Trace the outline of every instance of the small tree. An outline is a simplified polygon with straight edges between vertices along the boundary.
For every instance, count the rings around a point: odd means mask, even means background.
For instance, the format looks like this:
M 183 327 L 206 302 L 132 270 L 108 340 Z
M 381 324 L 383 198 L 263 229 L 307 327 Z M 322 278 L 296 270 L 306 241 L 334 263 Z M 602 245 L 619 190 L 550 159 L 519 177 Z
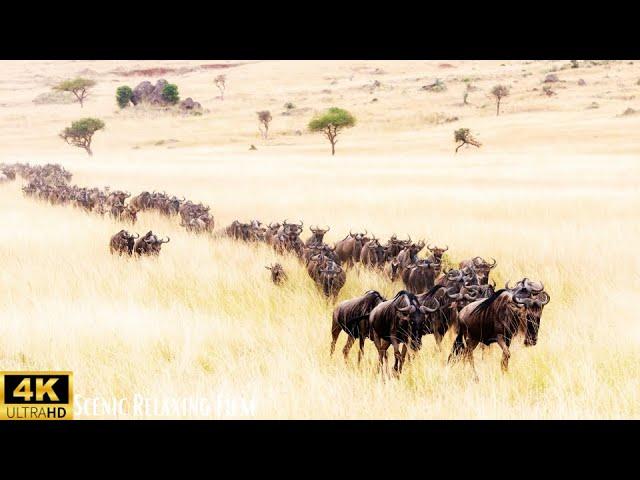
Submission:
M 462 142 L 454 149 L 456 154 L 459 148 L 466 144 L 476 146 L 478 149 L 481 145 L 481 143 L 471 136 L 469 128 L 462 128 L 455 130 L 454 135 L 455 142 Z
M 226 75 L 222 74 L 220 74 L 214 79 L 214 83 L 221 93 L 221 100 L 225 99 L 224 98 L 224 92 L 226 88 Z
M 65 140 L 68 144 L 79 147 L 84 148 L 90 156 L 92 155 L 91 144 L 93 136 L 95 132 L 104 128 L 105 126 L 104 122 L 95 118 L 84 118 L 74 122 L 61 133 L 60 137 Z
M 491 94 L 496 98 L 497 110 L 497 115 L 499 115 L 501 99 L 509 95 L 509 88 L 503 85 L 497 85 L 492 88 Z
M 267 139 L 268 135 L 269 123 L 271 122 L 272 118 L 270 111 L 266 110 L 257 112 L 258 117 L 259 121 L 264 128 L 264 131 L 260 126 L 259 128 L 264 138 Z
M 163 87 L 162 96 L 166 101 L 172 104 L 178 103 L 180 99 L 177 85 L 173 84 L 168 84 Z
M 70 92 L 74 94 L 80 104 L 81 107 L 83 107 L 83 103 L 88 95 L 88 89 L 94 86 L 96 82 L 92 80 L 79 77 L 64 81 L 54 86 L 53 90 L 59 91 Z
M 337 142 L 337 135 L 342 129 L 352 127 L 356 124 L 356 120 L 354 116 L 346 110 L 334 107 L 328 110 L 324 113 L 311 120 L 309 124 L 309 129 L 314 132 L 323 132 L 331 143 L 332 155 L 335 155 L 335 145 Z
M 129 103 L 133 94 L 132 89 L 128 86 L 122 86 L 117 88 L 116 93 L 116 100 L 118 104 L 121 109 L 126 107 Z

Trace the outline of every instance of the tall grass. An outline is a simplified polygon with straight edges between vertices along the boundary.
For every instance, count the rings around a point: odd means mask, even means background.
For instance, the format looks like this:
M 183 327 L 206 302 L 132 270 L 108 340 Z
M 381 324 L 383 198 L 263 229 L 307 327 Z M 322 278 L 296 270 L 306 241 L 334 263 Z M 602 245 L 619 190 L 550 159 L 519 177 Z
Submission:
M 383 382 L 377 373 L 375 348 L 368 342 L 363 366 L 357 368 L 355 349 L 347 365 L 341 360 L 342 336 L 334 357 L 329 358 L 331 304 L 325 300 L 296 259 L 278 256 L 268 247 L 185 233 L 176 219 L 143 212 L 134 228 L 66 206 L 53 206 L 21 196 L 19 180 L 0 188 L 0 369 L 73 370 L 76 394 L 85 397 L 170 397 L 194 395 L 252 399 L 256 418 L 636 418 L 640 416 L 640 328 L 636 309 L 640 296 L 637 213 L 640 203 L 632 178 L 638 179 L 635 159 L 619 157 L 615 164 L 597 156 L 565 156 L 561 159 L 475 155 L 458 159 L 378 156 L 333 159 L 261 157 L 258 163 L 247 155 L 206 157 L 194 153 L 178 163 L 166 152 L 155 158 L 155 167 L 113 156 L 108 162 L 68 165 L 79 185 L 123 187 L 135 192 L 154 187 L 211 204 L 219 230 L 234 219 L 293 220 L 332 225 L 328 240 L 339 240 L 350 230 L 365 227 L 384 239 L 393 232 L 447 245 L 453 262 L 475 255 L 497 258 L 498 266 L 493 275 L 498 284 L 527 276 L 543 281 L 552 298 L 543 315 L 538 345 L 529 349 L 514 341 L 509 374 L 500 373 L 498 347 L 476 352 L 480 383 L 474 383 L 467 367 L 445 365 L 452 339 L 448 336 L 441 352 L 428 337 L 421 352 L 408 364 L 400 379 Z M 158 258 L 129 259 L 109 255 L 108 240 L 120 228 L 171 236 Z M 339 301 L 376 288 L 389 297 L 401 287 L 372 272 L 360 269 L 350 272 Z M 290 280 L 282 287 L 274 287 L 264 266 L 276 261 L 282 262 Z M 217 411 L 215 418 L 247 418 L 235 410 Z

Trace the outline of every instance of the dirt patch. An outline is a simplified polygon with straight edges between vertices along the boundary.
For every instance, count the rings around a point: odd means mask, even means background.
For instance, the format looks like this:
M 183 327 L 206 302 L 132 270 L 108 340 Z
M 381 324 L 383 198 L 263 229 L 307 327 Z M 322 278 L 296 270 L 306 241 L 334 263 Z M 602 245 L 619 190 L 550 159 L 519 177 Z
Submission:
M 454 65 L 447 63 L 443 63 L 439 65 L 439 68 L 445 69 L 456 68 Z

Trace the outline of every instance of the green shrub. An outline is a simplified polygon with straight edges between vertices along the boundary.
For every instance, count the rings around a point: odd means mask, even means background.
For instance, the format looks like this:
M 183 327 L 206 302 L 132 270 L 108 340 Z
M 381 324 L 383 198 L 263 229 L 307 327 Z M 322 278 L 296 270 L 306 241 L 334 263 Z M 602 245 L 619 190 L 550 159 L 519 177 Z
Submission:
M 172 104 L 177 104 L 180 99 L 177 85 L 173 84 L 168 84 L 164 86 L 162 93 L 162 97 L 168 102 Z
M 118 104 L 121 109 L 126 107 L 129 103 L 133 94 L 132 89 L 128 86 L 122 86 L 117 88 L 116 93 L 116 100 Z

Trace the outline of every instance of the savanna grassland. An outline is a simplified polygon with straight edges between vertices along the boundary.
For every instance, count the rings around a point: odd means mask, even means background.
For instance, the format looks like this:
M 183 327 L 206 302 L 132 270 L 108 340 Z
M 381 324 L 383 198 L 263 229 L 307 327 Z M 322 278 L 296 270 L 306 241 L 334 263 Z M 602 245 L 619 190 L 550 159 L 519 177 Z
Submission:
M 440 352 L 430 336 L 398 380 L 383 381 L 376 373 L 377 354 L 368 342 L 363 367 L 357 368 L 355 347 L 347 366 L 340 353 L 329 359 L 331 303 L 325 300 L 296 258 L 278 257 L 270 248 L 186 233 L 177 219 L 142 212 L 135 228 L 66 206 L 55 207 L 22 196 L 20 179 L 0 186 L 0 370 L 73 370 L 76 397 L 95 398 L 202 396 L 254 402 L 250 415 L 229 407 L 216 410 L 212 418 L 358 418 L 377 419 L 640 418 L 640 260 L 639 115 L 620 115 L 628 108 L 640 109 L 640 62 L 580 62 L 578 69 L 564 68 L 568 61 L 482 61 L 198 62 L 32 61 L 3 63 L 0 72 L 0 162 L 59 163 L 72 172 L 77 185 L 169 192 L 211 205 L 218 231 L 236 219 L 295 220 L 332 226 L 326 238 L 332 242 L 364 227 L 384 240 L 393 233 L 447 246 L 450 263 L 476 255 L 498 259 L 492 276 L 499 285 L 526 276 L 543 281 L 552 301 L 544 309 L 538 344 L 528 349 L 515 340 L 509 374 L 501 374 L 499 346 L 476 352 L 477 384 L 464 366 L 445 366 L 452 340 L 449 334 Z M 207 109 L 201 117 L 176 115 L 147 108 L 118 110 L 114 97 L 117 86 L 162 78 L 178 85 L 182 98 L 193 97 Z M 122 228 L 171 236 L 158 258 L 114 258 L 107 247 L 111 235 Z M 333 158 L 327 140 L 305 128 L 314 113 L 332 106 L 347 108 L 359 123 L 341 135 Z M 84 75 L 98 82 L 82 109 L 78 104 L 38 105 L 32 100 L 61 79 Z M 92 157 L 56 137 L 68 123 L 87 115 L 103 119 L 107 128 L 95 135 Z M 339 301 L 375 288 L 389 297 L 402 287 L 374 272 L 351 270 Z M 453 130 L 467 126 L 484 145 L 454 151 Z M 265 265 L 281 261 L 290 278 L 283 287 L 273 286 Z M 488 91 L 498 82 L 511 86 L 498 117 Z M 273 115 L 269 140 L 260 139 L 256 112 L 269 109 Z M 150 77 L 125 75 L 130 70 L 154 67 L 175 68 L 173 72 Z M 554 69 L 560 79 L 551 97 L 542 94 L 542 79 Z M 212 79 L 225 72 L 228 88 L 222 101 Z M 448 86 L 442 93 L 419 89 L 438 77 Z M 186 68 L 212 63 L 233 64 L 226 69 Z M 476 87 L 462 105 L 467 82 Z M 283 115 L 285 101 L 296 105 L 290 115 Z

